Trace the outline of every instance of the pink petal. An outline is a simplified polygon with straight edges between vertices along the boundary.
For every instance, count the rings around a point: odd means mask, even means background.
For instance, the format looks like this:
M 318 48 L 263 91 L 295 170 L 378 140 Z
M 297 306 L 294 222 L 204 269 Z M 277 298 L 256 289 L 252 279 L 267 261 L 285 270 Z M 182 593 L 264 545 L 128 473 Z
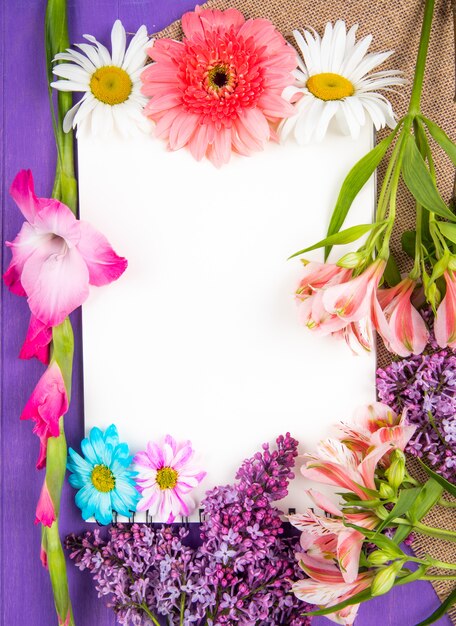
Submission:
M 49 235 L 62 237 L 70 248 L 78 243 L 80 239 L 80 223 L 72 212 L 67 206 L 55 199 L 49 199 L 36 215 L 33 225 L 37 235 Z
M 46 242 L 27 259 L 22 274 L 22 284 L 28 296 L 28 301 L 32 314 L 45 324 L 51 326 L 55 326 L 63 322 L 68 315 L 85 301 L 89 294 L 89 272 L 86 264 L 80 252 L 75 248 L 69 249 L 63 240 L 59 238 L 55 238 Z
M 89 281 L 91 285 L 102 286 L 110 283 L 118 279 L 123 273 L 127 267 L 128 263 L 126 259 L 117 255 L 112 248 L 107 239 L 87 222 L 80 221 L 81 237 L 77 247 L 87 266 L 89 274 Z
M 52 328 L 44 324 L 32 315 L 30 321 L 25 341 L 21 349 L 19 356 L 22 359 L 29 359 L 35 357 L 39 359 L 45 365 L 49 364 L 50 348 L 50 343 L 52 340 Z
M 30 170 L 21 170 L 16 176 L 10 188 L 10 194 L 13 198 L 27 221 L 33 223 L 36 214 L 40 207 L 40 203 L 34 192 L 34 183 L 32 174 Z
M 341 511 L 328 497 L 321 493 L 313 489 L 310 489 L 306 491 L 307 494 L 319 508 L 334 516 L 341 516 Z
M 36 512 L 35 524 L 41 523 L 44 527 L 45 526 L 51 527 L 53 523 L 56 519 L 55 509 L 45 480 L 42 488 L 39 500 L 37 505 Z
M 42 244 L 47 242 L 52 236 L 48 234 L 44 235 L 37 234 L 35 228 L 25 221 L 13 242 L 5 242 L 12 252 L 12 260 L 3 278 L 10 291 L 17 295 L 26 296 L 27 294 L 22 284 L 21 279 L 24 265 L 27 260 Z
M 56 362 L 53 362 L 48 368 L 39 381 L 25 406 L 20 419 L 25 420 L 32 419 L 35 423 L 34 432 L 40 439 L 40 455 L 38 463 L 39 468 L 44 467 L 47 440 L 50 436 L 59 437 L 59 419 L 67 412 L 69 403 L 61 371 Z
M 360 554 L 364 539 L 364 536 L 360 532 L 353 529 L 348 529 L 339 533 L 338 542 L 337 554 L 343 577 L 345 582 L 350 583 L 354 582 L 358 575 Z

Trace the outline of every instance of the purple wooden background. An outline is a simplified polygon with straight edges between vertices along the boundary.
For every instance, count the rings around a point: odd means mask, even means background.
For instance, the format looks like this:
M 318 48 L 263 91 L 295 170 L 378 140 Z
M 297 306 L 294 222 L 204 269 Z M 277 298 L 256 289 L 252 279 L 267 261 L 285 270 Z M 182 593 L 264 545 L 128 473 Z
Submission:
M 2 285 L 2 369 L 1 388 L 2 418 L 0 431 L 1 443 L 0 535 L 1 567 L 0 613 L 3 626 L 51 626 L 56 623 L 48 576 L 39 563 L 40 530 L 33 525 L 35 507 L 43 476 L 34 469 L 39 446 L 37 440 L 31 433 L 31 423 L 20 423 L 18 418 L 27 399 L 42 372 L 40 363 L 20 361 L 17 356 L 28 322 L 28 310 L 25 300 L 9 294 Z M 0 134 L 2 145 L 0 160 L 2 183 L 2 241 L 14 238 L 22 222 L 21 216 L 8 195 L 9 185 L 20 168 L 31 168 L 34 174 L 38 195 L 49 195 L 52 187 L 55 153 L 46 90 L 44 59 L 44 28 L 45 0 L 0 0 L 2 88 L 0 92 L 1 115 Z M 115 19 L 120 17 L 128 31 L 134 31 L 144 22 L 150 32 L 160 30 L 197 3 L 193 0 L 69 0 L 70 40 L 78 42 L 83 33 L 90 33 L 108 42 L 110 29 Z M 358 626 L 413 626 L 438 606 L 438 600 L 430 584 L 421 582 L 393 592 L 362 607 L 357 622 Z M 70 566 L 68 570 L 77 626 L 115 626 L 114 614 L 97 599 L 89 577 Z M 66 428 L 70 445 L 77 446 L 83 435 L 82 376 L 80 361 L 80 316 L 77 312 L 73 317 L 76 339 L 76 351 L 73 400 L 66 421 Z M 73 502 L 71 488 L 66 488 L 62 502 L 62 536 L 71 531 L 80 531 L 84 526 Z M 9 252 L 2 249 L 2 274 L 10 258 Z M 314 620 L 315 626 L 330 624 L 325 618 Z M 450 619 L 444 618 L 437 623 L 441 626 L 450 626 Z

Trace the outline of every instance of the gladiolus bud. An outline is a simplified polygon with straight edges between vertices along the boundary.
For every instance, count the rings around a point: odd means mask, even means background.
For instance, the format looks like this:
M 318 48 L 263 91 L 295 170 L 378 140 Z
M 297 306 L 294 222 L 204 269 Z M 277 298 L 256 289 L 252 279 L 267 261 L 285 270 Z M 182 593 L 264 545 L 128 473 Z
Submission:
M 375 577 L 372 584 L 371 588 L 371 592 L 372 596 L 377 596 L 385 594 L 393 587 L 396 577 L 398 573 L 402 568 L 402 561 L 397 561 L 383 569 L 378 572 Z
M 391 486 L 385 483 L 381 483 L 379 491 L 380 497 L 383 499 L 387 499 L 389 500 L 395 497 L 396 493 L 395 489 Z
M 405 474 L 405 456 L 403 452 L 399 450 L 395 450 L 392 456 L 392 461 L 390 466 L 386 472 L 388 478 L 388 482 L 395 491 L 400 487 L 404 480 Z
M 357 252 L 350 252 L 345 255 L 337 262 L 337 266 L 350 269 L 358 267 L 362 264 L 364 260 L 364 256 Z
M 367 559 L 370 565 L 377 566 L 383 565 L 387 562 L 391 560 L 391 557 L 386 554 L 382 551 L 380 550 L 376 550 L 369 555 Z

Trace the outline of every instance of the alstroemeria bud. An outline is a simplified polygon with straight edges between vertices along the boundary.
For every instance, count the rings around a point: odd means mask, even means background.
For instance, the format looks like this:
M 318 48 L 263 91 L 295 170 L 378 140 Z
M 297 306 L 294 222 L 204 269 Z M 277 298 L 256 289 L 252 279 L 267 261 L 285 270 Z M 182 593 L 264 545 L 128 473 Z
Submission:
M 450 259 L 448 264 L 448 268 L 453 271 L 456 271 L 456 256 L 452 255 L 451 254 Z
M 388 482 L 395 491 L 400 487 L 404 480 L 405 474 L 405 456 L 403 452 L 399 450 L 395 450 L 392 456 L 392 460 L 390 466 L 386 472 L 388 478 Z
M 384 483 L 381 483 L 379 491 L 380 497 L 383 499 L 387 499 L 389 500 L 395 497 L 396 493 L 395 489 L 388 484 Z
M 380 550 L 376 550 L 370 554 L 367 558 L 367 560 L 370 565 L 377 566 L 383 565 L 387 562 L 391 560 L 391 557 Z
M 386 593 L 393 587 L 396 577 L 398 573 L 402 568 L 402 562 L 397 561 L 383 569 L 378 572 L 375 577 L 372 584 L 371 588 L 371 592 L 372 596 L 377 596 L 382 595 Z
M 358 267 L 363 263 L 364 259 L 364 255 L 357 252 L 349 252 L 339 259 L 336 265 L 340 267 L 350 269 Z

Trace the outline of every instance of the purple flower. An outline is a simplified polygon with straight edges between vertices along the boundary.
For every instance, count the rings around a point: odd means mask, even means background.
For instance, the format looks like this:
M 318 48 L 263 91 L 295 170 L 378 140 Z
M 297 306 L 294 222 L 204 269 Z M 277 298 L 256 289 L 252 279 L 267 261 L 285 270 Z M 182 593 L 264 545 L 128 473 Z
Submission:
M 408 422 L 417 426 L 417 430 L 405 450 L 413 455 L 424 459 L 436 471 L 454 483 L 456 475 L 456 354 L 450 349 L 439 350 L 432 334 L 428 350 L 424 354 L 397 361 L 386 367 L 377 370 L 377 388 L 380 399 L 399 413 L 406 407 Z M 431 321 L 429 311 L 423 314 L 427 322 Z

